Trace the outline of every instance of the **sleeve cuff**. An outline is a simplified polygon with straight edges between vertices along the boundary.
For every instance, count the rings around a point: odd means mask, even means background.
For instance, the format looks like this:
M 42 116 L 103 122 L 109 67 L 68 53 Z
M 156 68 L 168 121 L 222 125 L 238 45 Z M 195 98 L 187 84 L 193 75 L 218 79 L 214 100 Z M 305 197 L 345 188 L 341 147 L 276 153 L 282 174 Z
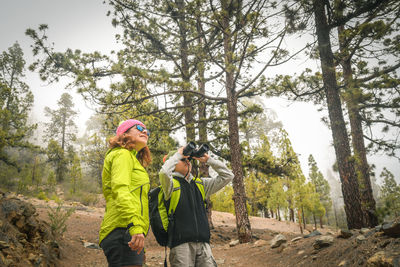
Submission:
M 142 227 L 138 226 L 134 226 L 129 228 L 129 232 L 131 236 L 138 234 L 144 234 L 145 236 L 145 232 Z

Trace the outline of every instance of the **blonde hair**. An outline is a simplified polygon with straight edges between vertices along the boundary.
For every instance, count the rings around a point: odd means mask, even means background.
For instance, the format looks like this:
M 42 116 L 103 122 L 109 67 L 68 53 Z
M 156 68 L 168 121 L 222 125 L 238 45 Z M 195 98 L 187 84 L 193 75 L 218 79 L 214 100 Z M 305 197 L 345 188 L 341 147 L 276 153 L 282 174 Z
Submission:
M 119 135 L 111 137 L 109 141 L 109 146 L 111 149 L 117 147 L 122 147 L 126 149 L 132 151 L 135 147 L 135 141 L 134 141 L 132 136 L 124 133 Z M 139 161 L 142 165 L 142 166 L 146 167 L 150 164 L 152 160 L 151 155 L 149 148 L 146 145 L 144 148 L 139 151 L 138 152 L 136 156 Z

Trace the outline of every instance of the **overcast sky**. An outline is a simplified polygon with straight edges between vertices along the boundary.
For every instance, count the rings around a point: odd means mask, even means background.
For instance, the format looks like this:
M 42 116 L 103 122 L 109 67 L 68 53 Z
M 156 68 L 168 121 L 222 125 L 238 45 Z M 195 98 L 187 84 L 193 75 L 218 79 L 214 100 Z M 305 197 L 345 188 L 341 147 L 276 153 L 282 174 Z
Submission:
M 32 53 L 30 47 L 32 41 L 24 34 L 27 28 L 37 29 L 40 24 L 47 24 L 49 28 L 48 35 L 50 41 L 55 43 L 56 51 L 65 51 L 66 48 L 79 49 L 85 52 L 99 51 L 105 53 L 118 48 L 114 38 L 117 31 L 111 24 L 111 19 L 105 15 L 110 8 L 100 0 L 2 0 L 0 12 L 0 52 L 6 50 L 17 41 L 23 49 L 28 66 L 32 61 Z M 309 154 L 313 154 L 321 171 L 325 176 L 336 160 L 332 144 L 331 132 L 321 121 L 322 114 L 318 112 L 316 108 L 307 103 L 295 103 L 275 98 L 265 100 L 266 106 L 275 110 L 285 129 L 288 133 L 296 153 L 300 154 L 300 160 L 304 174 L 308 176 L 307 161 Z M 39 80 L 37 73 L 27 72 L 26 81 L 34 94 L 35 99 L 32 118 L 38 122 L 42 122 L 46 119 L 43 114 L 44 107 L 56 108 L 56 102 L 64 91 L 64 83 L 48 85 Z M 398 182 L 400 181 L 400 165 L 398 160 L 381 155 L 369 156 L 369 162 L 377 165 L 376 174 L 379 175 L 383 167 L 388 168 L 395 175 Z M 75 105 L 80 114 L 77 123 L 80 128 L 80 134 L 84 131 L 84 123 L 93 113 L 92 108 L 83 102 L 80 96 L 68 91 L 74 97 Z M 293 68 L 298 74 L 304 66 L 291 64 L 285 68 Z

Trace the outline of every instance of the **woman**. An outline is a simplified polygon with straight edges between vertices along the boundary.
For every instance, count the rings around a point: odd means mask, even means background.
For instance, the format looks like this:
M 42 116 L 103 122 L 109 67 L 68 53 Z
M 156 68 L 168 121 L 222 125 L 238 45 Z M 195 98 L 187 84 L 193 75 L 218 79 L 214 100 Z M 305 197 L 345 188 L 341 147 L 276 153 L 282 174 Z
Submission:
M 151 160 L 150 151 L 147 144 L 150 132 L 143 123 L 137 120 L 130 119 L 121 123 L 117 129 L 116 136 L 112 137 L 109 142 L 110 148 L 107 153 L 104 162 L 102 177 L 102 186 L 103 192 L 106 202 L 106 211 L 101 225 L 99 241 L 110 267 L 123 266 L 142 266 L 144 259 L 144 240 L 149 228 L 148 203 L 148 192 L 150 188 L 149 177 L 144 167 L 150 164 Z

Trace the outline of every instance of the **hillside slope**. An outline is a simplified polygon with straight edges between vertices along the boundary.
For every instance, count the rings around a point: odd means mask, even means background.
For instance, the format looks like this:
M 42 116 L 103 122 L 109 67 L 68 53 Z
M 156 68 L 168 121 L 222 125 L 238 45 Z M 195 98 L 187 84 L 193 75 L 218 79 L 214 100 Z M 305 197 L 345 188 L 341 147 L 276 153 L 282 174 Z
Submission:
M 338 232 L 331 229 L 318 229 L 322 235 L 305 238 L 300 234 L 298 226 L 293 223 L 277 221 L 273 219 L 250 217 L 254 237 L 251 243 L 234 245 L 237 236 L 235 228 L 235 218 L 232 214 L 213 211 L 213 220 L 215 227 L 212 231 L 211 245 L 213 249 L 213 253 L 218 266 L 367 266 L 400 266 L 400 237 L 391 237 L 375 229 L 365 229 L 361 231 L 353 231 L 348 234 L 353 236 L 346 238 L 340 238 Z M 101 249 L 97 249 L 99 227 L 102 219 L 104 207 L 88 207 L 75 203 L 65 203 L 66 206 L 74 206 L 76 211 L 67 221 L 67 230 L 63 237 L 58 239 L 58 243 L 60 247 L 58 260 L 56 266 L 63 266 L 67 267 L 76 266 L 107 266 L 106 260 Z M 151 231 L 146 239 L 146 266 L 162 266 L 164 259 L 164 248 L 158 246 Z M 36 208 L 38 220 L 48 221 L 48 207 L 56 203 L 24 198 Z M 275 248 L 271 248 L 270 242 L 280 233 L 286 241 Z M 326 243 L 321 243 L 320 248 L 315 244 L 322 236 Z M 394 231 L 400 230 L 400 226 L 398 221 Z

